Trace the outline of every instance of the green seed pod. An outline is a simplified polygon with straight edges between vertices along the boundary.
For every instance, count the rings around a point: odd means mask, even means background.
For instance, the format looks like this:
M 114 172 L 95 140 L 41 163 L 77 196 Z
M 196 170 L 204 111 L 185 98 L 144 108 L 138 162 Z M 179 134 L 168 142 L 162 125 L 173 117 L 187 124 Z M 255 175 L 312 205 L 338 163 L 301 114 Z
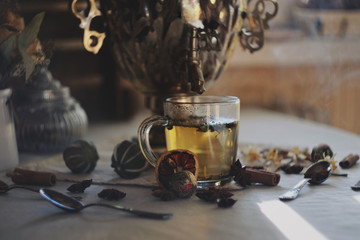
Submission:
M 138 144 L 134 142 L 131 142 L 126 140 L 115 146 L 111 160 L 112 161 L 111 166 L 115 169 L 113 170 L 123 178 L 130 179 L 138 177 L 141 173 L 143 171 L 148 167 L 148 163 L 142 153 Z
M 77 140 L 65 149 L 63 153 L 63 158 L 67 167 L 75 174 L 86 173 L 90 173 L 95 169 L 97 161 L 99 158 L 99 156 L 95 146 L 92 142 L 88 142 L 84 140 Z

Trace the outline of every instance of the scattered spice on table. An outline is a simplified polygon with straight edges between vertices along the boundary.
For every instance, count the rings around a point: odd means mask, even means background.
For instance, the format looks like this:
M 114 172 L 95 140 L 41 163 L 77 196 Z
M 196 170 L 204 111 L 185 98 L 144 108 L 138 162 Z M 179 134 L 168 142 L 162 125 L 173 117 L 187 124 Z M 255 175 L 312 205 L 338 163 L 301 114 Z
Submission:
M 98 197 L 99 197 L 106 200 L 113 201 L 117 201 L 125 197 L 126 195 L 126 193 L 113 188 L 109 189 L 104 189 L 100 192 L 98 193 Z
M 177 198 L 176 194 L 172 191 L 164 188 L 160 189 L 157 189 L 153 190 L 152 195 L 162 200 L 163 201 L 169 201 L 173 200 Z
M 344 158 L 344 159 L 339 162 L 340 167 L 344 168 L 345 169 L 350 168 L 356 164 L 356 163 L 359 159 L 359 155 L 357 154 L 350 154 L 348 155 Z
M 235 204 L 237 200 L 235 200 L 231 198 L 225 198 L 223 199 L 218 199 L 217 202 L 218 207 L 223 208 L 227 208 L 231 207 Z
M 80 183 L 78 183 L 72 184 L 71 186 L 67 188 L 68 191 L 72 193 L 82 193 L 84 192 L 86 188 L 90 187 L 92 183 L 92 179 L 88 180 L 81 181 Z
M 219 199 L 224 199 L 229 198 L 233 196 L 233 193 L 230 192 L 228 188 L 224 187 L 219 188 L 217 187 L 211 187 L 207 189 L 201 189 L 197 191 L 196 196 L 201 199 L 208 202 L 215 202 Z

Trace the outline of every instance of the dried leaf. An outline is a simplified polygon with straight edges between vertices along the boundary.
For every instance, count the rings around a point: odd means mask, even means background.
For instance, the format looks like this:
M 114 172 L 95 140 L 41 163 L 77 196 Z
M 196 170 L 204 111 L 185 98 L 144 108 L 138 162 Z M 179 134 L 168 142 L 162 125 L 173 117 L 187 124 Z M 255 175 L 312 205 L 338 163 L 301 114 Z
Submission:
M 19 39 L 19 49 L 22 49 L 26 51 L 27 48 L 34 42 L 37 37 L 38 33 L 40 29 L 41 24 L 45 15 L 45 12 L 40 12 L 42 13 L 37 14 L 25 28 L 20 34 Z

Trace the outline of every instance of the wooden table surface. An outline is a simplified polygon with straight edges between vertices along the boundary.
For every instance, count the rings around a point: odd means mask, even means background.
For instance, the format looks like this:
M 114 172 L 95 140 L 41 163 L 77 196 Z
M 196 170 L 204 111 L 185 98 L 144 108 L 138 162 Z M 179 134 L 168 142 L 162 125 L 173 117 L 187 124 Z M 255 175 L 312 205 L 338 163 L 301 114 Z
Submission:
M 166 221 L 142 219 L 113 210 L 93 207 L 78 213 L 69 213 L 55 207 L 43 199 L 39 194 L 15 189 L 0 196 L 0 239 L 127 239 L 343 239 L 358 239 L 360 232 L 358 221 L 360 214 L 360 194 L 351 190 L 350 186 L 360 180 L 360 164 L 350 169 L 340 171 L 348 173 L 348 177 L 339 177 L 331 176 L 324 184 L 316 186 L 307 185 L 296 200 L 288 202 L 280 202 L 277 197 L 302 179 L 302 175 L 288 175 L 281 173 L 280 185 L 273 187 L 256 185 L 234 192 L 234 197 L 237 201 L 233 208 L 221 209 L 214 204 L 206 203 L 195 197 L 167 202 L 160 201 L 151 195 L 151 190 L 146 188 L 118 187 L 128 195 L 117 203 L 145 210 L 173 213 L 173 217 Z M 338 161 L 350 153 L 360 153 L 360 137 L 338 129 L 285 115 L 259 109 L 242 109 L 240 126 L 240 143 L 260 144 L 291 147 L 295 146 L 312 148 L 320 143 L 328 143 L 337 154 L 335 159 Z M 147 113 L 141 113 L 129 122 L 107 123 L 90 126 L 86 139 L 96 142 L 102 142 L 115 136 L 135 136 L 138 125 Z M 105 186 L 93 185 L 81 196 L 86 203 L 100 201 L 96 194 Z M 33 154 L 20 154 L 21 165 L 49 156 Z M 65 192 L 69 182 L 59 182 L 53 189 Z M 12 183 L 2 171 L 0 179 L 8 183 Z

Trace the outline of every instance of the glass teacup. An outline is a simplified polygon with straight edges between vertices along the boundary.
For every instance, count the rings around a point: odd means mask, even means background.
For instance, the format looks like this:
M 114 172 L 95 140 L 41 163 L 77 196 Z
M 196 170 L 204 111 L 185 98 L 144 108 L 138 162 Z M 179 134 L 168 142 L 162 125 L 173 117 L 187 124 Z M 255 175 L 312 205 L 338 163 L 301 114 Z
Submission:
M 160 116 L 156 115 L 145 119 L 139 128 L 138 134 L 140 146 L 143 153 L 146 158 L 151 165 L 155 166 L 157 159 L 151 148 L 149 138 L 149 134 L 151 127 L 155 125 L 165 127 L 166 144 L 167 150 L 180 149 L 184 149 L 189 150 L 197 154 L 199 161 L 199 167 L 198 184 L 201 186 L 209 185 L 229 180 L 230 176 L 230 170 L 232 163 L 236 160 L 237 150 L 238 135 L 240 116 L 240 101 L 237 97 L 227 96 L 187 96 L 185 97 L 177 97 L 167 98 L 164 102 L 164 116 Z

